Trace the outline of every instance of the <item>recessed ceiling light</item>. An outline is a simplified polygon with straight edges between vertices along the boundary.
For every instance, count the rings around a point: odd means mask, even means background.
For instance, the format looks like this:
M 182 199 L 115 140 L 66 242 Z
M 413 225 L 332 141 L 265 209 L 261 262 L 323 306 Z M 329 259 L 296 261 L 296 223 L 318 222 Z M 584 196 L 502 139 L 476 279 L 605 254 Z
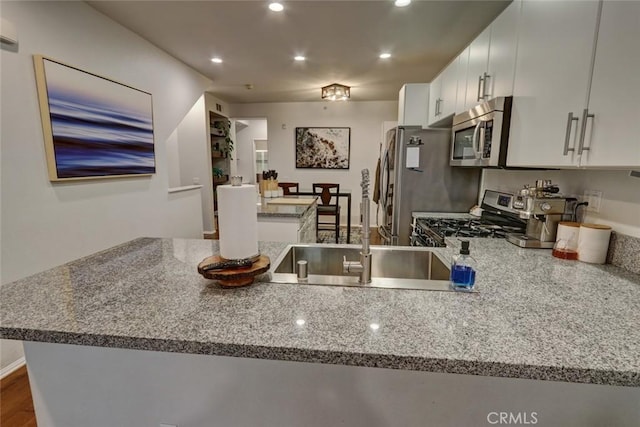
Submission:
M 408 6 L 411 2 L 411 0 L 395 0 L 395 6 L 399 7 L 403 7 Z
M 278 2 L 273 2 L 269 4 L 269 8 L 271 11 L 278 12 L 282 11 L 284 8 L 282 4 Z
M 215 57 L 211 59 L 212 62 L 217 63 L 221 63 L 223 62 L 221 58 L 217 57 Z
M 387 59 L 391 57 L 391 54 L 389 53 L 383 53 L 379 55 L 379 58 L 383 59 Z
M 297 61 L 302 61 L 306 60 L 306 57 L 301 55 L 297 55 L 299 56 L 295 56 L 294 59 Z

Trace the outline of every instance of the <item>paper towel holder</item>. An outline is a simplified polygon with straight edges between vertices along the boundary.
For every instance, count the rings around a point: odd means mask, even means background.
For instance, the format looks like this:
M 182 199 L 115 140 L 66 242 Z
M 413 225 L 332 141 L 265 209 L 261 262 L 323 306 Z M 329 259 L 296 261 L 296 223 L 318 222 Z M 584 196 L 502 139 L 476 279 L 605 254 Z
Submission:
M 231 176 L 230 181 L 232 186 L 241 186 L 243 177 L 241 176 Z

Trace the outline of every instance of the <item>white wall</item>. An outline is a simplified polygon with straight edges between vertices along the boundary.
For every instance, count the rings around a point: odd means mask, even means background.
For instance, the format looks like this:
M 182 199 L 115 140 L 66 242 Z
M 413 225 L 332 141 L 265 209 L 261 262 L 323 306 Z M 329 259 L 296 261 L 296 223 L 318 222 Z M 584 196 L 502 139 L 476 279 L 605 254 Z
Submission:
M 588 213 L 585 221 L 607 224 L 620 233 L 640 237 L 640 179 L 629 176 L 629 171 L 599 171 L 583 171 L 582 184 L 585 190 L 595 190 L 602 191 L 602 201 L 599 213 Z
M 242 119 L 234 118 L 243 122 L 247 126 L 236 132 L 235 151 L 234 156 L 237 162 L 237 174 L 243 176 L 243 181 L 255 183 L 255 168 L 254 145 L 254 140 L 266 140 L 268 135 L 267 123 L 267 119 Z
M 514 192 L 520 189 L 525 184 L 534 185 L 536 179 L 550 179 L 559 186 L 562 193 L 582 197 L 585 190 L 593 190 L 602 191 L 603 195 L 599 213 L 588 212 L 585 221 L 611 225 L 614 230 L 624 234 L 640 237 L 640 179 L 629 176 L 629 171 L 575 170 L 541 170 L 537 171 L 519 170 L 505 170 L 485 169 L 483 173 L 483 189 L 492 189 L 501 191 Z M 484 193 L 482 189 L 480 196 Z
M 180 186 L 186 186 L 194 184 L 204 185 L 201 191 L 202 200 L 201 213 L 203 231 L 210 232 L 214 231 L 213 194 L 211 171 L 210 151 L 207 146 L 210 140 L 209 136 L 208 115 L 205 105 L 205 98 L 204 93 L 193 106 L 179 125 L 177 131 L 178 137 L 177 142 Z
M 359 224 L 359 207 L 361 200 L 360 182 L 362 168 L 368 168 L 373 179 L 381 141 L 381 125 L 383 121 L 392 121 L 397 119 L 398 105 L 397 101 L 383 101 L 355 102 L 342 102 L 271 103 L 247 104 L 234 104 L 232 108 L 236 117 L 266 117 L 268 124 L 269 158 L 269 168 L 278 171 L 278 181 L 288 181 L 299 182 L 301 188 L 310 189 L 313 182 L 340 182 L 341 188 L 352 190 L 352 225 Z M 295 128 L 308 126 L 329 127 L 351 127 L 350 170 L 295 169 Z M 346 226 L 346 206 L 342 207 L 342 223 Z M 371 214 L 371 223 L 375 224 L 375 214 Z M 375 204 L 371 203 L 371 211 L 375 213 Z
M 182 186 L 180 176 L 179 150 L 178 143 L 178 130 L 176 129 L 169 137 L 166 142 L 168 177 L 168 184 L 169 188 L 180 187 Z
M 211 82 L 206 78 L 96 11 L 83 2 L 2 2 L 2 16 L 16 26 L 20 42 L 18 52 L 1 51 L 1 85 L 2 125 L 1 130 L 2 236 L 1 249 L 2 271 L 1 281 L 5 283 L 140 236 L 193 236 L 193 221 L 200 221 L 200 210 L 193 211 L 194 202 L 191 195 L 167 193 L 169 183 L 166 143 L 178 124 Z M 152 93 L 153 99 L 156 166 L 157 172 L 152 177 L 102 180 L 53 184 L 48 180 L 40 115 L 37 98 L 33 62 L 33 54 L 41 54 Z M 1 367 L 14 362 L 16 344 L 2 342 Z

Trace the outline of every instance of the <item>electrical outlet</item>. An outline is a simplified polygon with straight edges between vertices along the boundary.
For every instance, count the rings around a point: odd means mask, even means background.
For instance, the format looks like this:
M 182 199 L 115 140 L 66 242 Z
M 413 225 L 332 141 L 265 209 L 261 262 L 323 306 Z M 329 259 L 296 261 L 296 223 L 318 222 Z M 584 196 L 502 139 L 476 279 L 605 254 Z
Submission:
M 598 213 L 600 210 L 601 201 L 603 192 L 595 190 L 585 190 L 584 195 L 584 201 L 588 202 L 587 211 L 592 212 Z

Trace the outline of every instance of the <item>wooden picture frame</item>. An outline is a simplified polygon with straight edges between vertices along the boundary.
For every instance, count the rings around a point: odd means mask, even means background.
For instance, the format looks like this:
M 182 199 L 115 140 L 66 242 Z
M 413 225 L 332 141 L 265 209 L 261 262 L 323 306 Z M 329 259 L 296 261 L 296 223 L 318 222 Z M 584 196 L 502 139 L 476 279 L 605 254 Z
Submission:
M 335 169 L 349 169 L 350 161 L 350 127 L 295 127 L 296 168 Z
M 49 177 L 50 181 L 60 181 L 147 176 L 155 173 L 155 160 L 152 98 L 151 94 L 132 87 L 40 55 L 34 55 L 34 63 Z

